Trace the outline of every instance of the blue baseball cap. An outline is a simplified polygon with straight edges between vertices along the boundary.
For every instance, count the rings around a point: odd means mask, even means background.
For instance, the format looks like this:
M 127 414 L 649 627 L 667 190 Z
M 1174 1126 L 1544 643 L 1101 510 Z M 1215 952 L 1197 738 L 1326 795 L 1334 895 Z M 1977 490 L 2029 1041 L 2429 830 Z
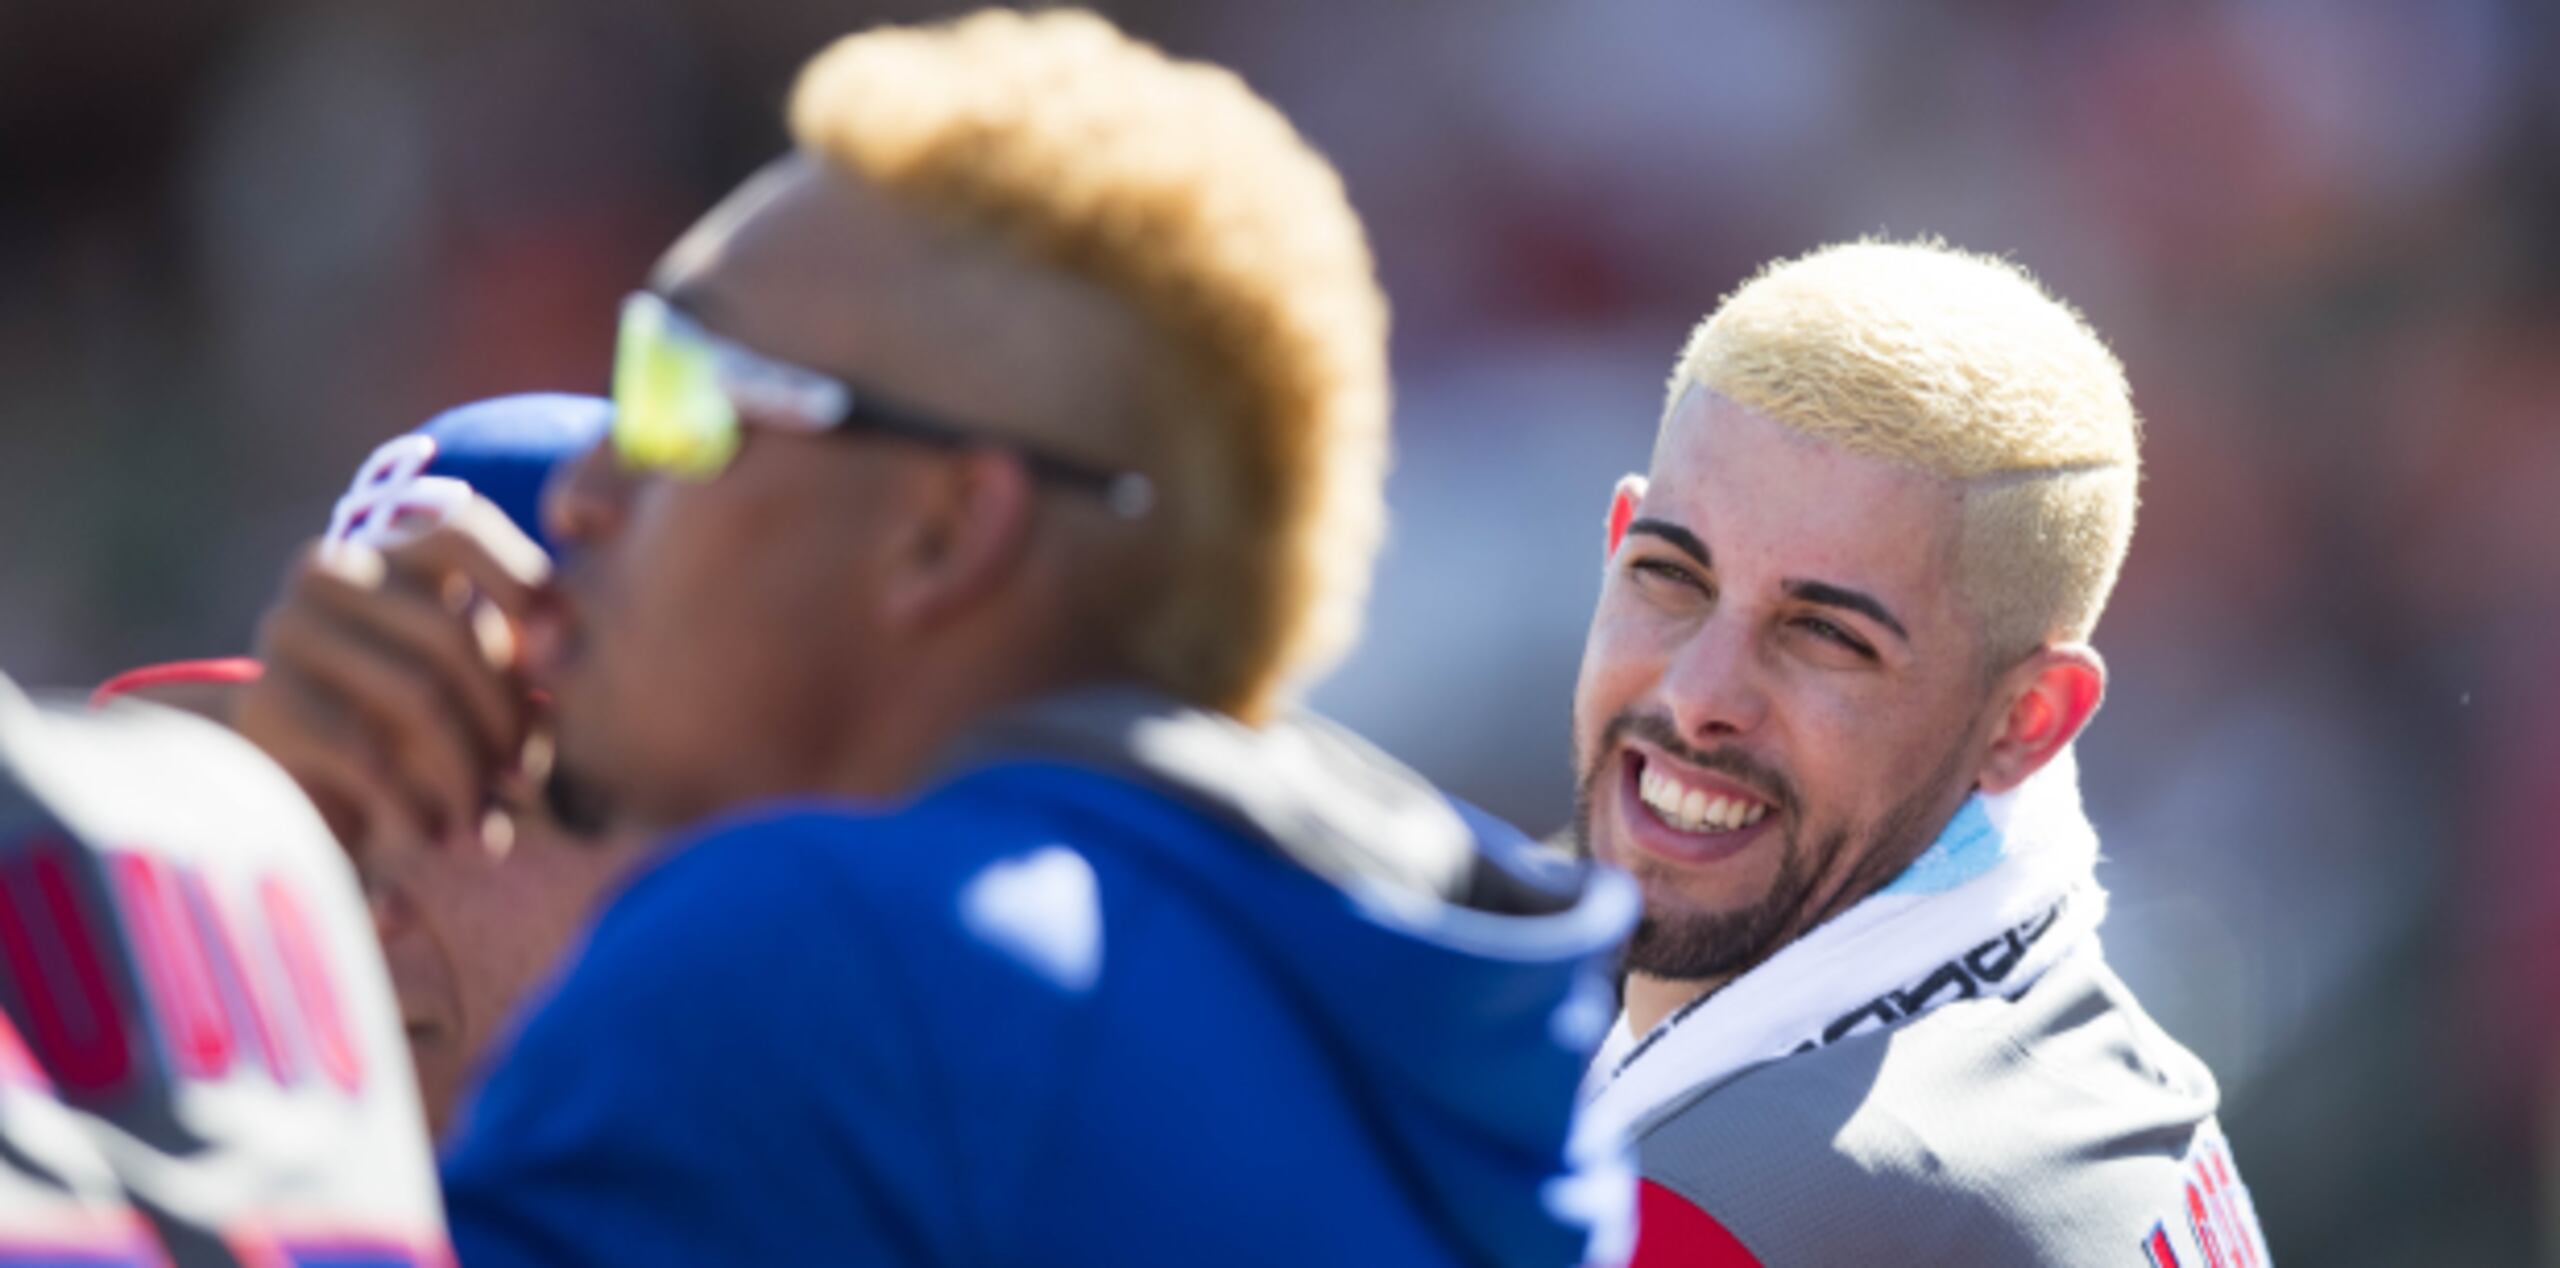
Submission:
M 430 527 L 474 492 L 491 500 L 546 551 L 553 549 L 542 524 L 541 497 L 546 482 L 561 463 L 582 454 L 605 437 L 612 420 L 612 402 L 600 397 L 557 393 L 528 393 L 493 398 L 455 407 L 379 447 L 362 466 L 332 515 L 327 540 L 383 545 Z

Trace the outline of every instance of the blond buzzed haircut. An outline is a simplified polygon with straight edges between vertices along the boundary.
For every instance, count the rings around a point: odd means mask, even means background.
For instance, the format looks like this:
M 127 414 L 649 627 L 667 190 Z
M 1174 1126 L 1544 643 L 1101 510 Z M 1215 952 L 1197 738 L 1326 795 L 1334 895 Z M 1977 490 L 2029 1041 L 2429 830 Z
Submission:
M 1149 527 L 1170 554 L 1171 582 L 1129 619 L 1126 651 L 1138 673 L 1187 700 L 1254 720 L 1338 657 L 1355 637 L 1383 527 L 1388 406 L 1387 311 L 1364 233 L 1334 169 L 1232 72 L 1167 56 L 1085 11 L 985 11 L 937 26 L 877 30 L 838 41 L 803 68 L 788 113 L 800 149 L 909 205 L 994 237 L 1035 262 L 1093 282 L 1132 306 L 1176 356 L 1181 405 L 1145 430 L 1159 496 Z
M 1824 248 L 1763 270 L 1722 303 L 1694 332 L 1671 382 L 1673 402 L 1694 384 L 1816 439 L 1958 482 L 1964 486 L 1958 581 L 1982 622 L 1988 654 L 2004 664 L 2048 642 L 2086 640 L 2100 616 L 2129 545 L 2136 503 L 2139 428 L 2122 365 L 2085 320 L 2014 263 L 1929 242 L 1864 241 Z

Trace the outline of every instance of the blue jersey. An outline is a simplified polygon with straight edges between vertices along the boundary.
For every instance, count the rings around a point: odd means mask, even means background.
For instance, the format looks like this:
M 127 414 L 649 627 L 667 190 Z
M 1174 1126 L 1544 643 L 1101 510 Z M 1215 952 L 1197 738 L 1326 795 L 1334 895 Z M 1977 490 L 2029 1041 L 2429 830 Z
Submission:
M 444 1167 L 455 1244 L 465 1264 L 840 1263 L 881 1264 L 1574 1264 L 1631 1200 L 1614 1150 L 1568 1145 L 1576 1080 L 1611 1011 L 1603 959 L 1633 918 L 1636 898 L 1625 878 L 1543 863 L 1518 836 L 1471 819 L 1353 742 L 1307 727 L 1263 731 L 1118 696 L 1056 708 L 905 807 L 778 807 L 706 828 L 636 881 L 601 915 L 578 962 L 527 1022 L 468 1112 Z

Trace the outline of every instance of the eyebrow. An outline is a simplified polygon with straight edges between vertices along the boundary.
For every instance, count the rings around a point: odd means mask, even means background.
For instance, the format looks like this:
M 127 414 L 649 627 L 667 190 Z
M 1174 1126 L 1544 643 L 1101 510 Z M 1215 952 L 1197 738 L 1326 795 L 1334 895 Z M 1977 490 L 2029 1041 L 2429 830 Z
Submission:
M 1789 580 L 1781 586 L 1785 593 L 1802 601 L 1859 613 L 1889 630 L 1907 646 L 1911 640 L 1905 627 L 1880 601 L 1862 592 L 1817 581 Z
M 1819 581 L 1788 580 L 1781 587 L 1787 595 L 1802 601 L 1859 613 L 1890 631 L 1907 646 L 1911 640 L 1906 628 L 1882 602 L 1863 592 Z M 1651 536 L 1662 540 L 1692 558 L 1699 566 L 1712 569 L 1712 555 L 1703 541 L 1683 526 L 1659 519 L 1639 518 L 1627 525 L 1626 534 Z
M 1705 544 L 1691 531 L 1677 524 L 1653 518 L 1640 518 L 1630 522 L 1625 531 L 1629 535 L 1645 535 L 1659 538 L 1689 556 L 1702 567 L 1712 568 L 1711 554 Z

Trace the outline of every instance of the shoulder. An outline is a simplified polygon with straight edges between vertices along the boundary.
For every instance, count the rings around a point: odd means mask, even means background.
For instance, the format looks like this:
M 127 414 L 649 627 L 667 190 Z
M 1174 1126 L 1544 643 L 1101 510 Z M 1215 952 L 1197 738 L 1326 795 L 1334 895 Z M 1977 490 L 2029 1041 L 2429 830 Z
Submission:
M 688 1006 L 751 1012 L 761 997 L 814 977 L 841 977 L 845 968 L 877 957 L 878 922 L 867 917 L 879 887 L 849 859 L 881 831 L 861 815 L 811 808 L 793 808 L 715 823 L 667 846 L 602 905 L 580 950 L 537 1016 L 570 1015 L 626 1003 L 634 992 L 652 999 L 652 1008 L 681 1000 Z M 696 998 L 691 992 L 721 986 Z
M 468 1109 L 444 1165 L 448 1206 L 465 1262 L 809 1261 L 814 1246 L 877 1248 L 896 1231 L 949 1247 L 965 1244 L 969 1222 L 959 1211 L 961 1157 L 946 1131 L 956 1101 L 939 1048 L 977 1002 L 944 990 L 932 974 L 934 956 L 891 922 L 895 844 L 896 817 L 798 806 L 714 824 L 671 849 L 600 914 L 584 950 L 521 1028 Z M 601 1172 L 618 1178 L 609 1192 L 592 1184 Z
M 597 917 L 588 958 L 659 953 L 668 941 L 717 930 L 717 945 L 750 948 L 797 940 L 888 942 L 948 924 L 921 916 L 946 910 L 949 903 L 922 899 L 953 896 L 978 866 L 1005 853 L 1007 844 L 1040 836 L 1036 821 L 998 806 L 956 804 L 948 799 L 933 798 L 891 807 L 814 801 L 778 803 L 708 822 L 666 847 Z
M 674 847 L 605 909 L 554 999 L 529 1024 L 565 1034 L 686 1016 L 724 1035 L 766 1037 L 794 1053 L 859 1050 L 886 1062 L 955 1069 L 988 1060 L 986 1017 L 1002 1016 L 1012 1040 L 1037 1046 L 1081 1006 L 1098 977 L 1106 899 L 1116 927 L 1150 904 L 1153 892 L 1122 874 L 1101 834 L 1037 804 L 983 788 L 887 808 L 825 803 L 784 804 L 707 825 Z
M 1723 1084 L 1652 1127 L 1638 1140 L 1638 1163 L 1645 1187 L 1640 1247 L 1661 1236 L 1662 1212 L 1692 1207 L 1765 1262 L 1930 1262 L 1962 1245 L 1989 1250 L 2002 1232 L 1974 1159 L 1963 1144 L 1938 1135 L 1931 1124 L 1914 1122 L 1885 1087 L 1886 1043 L 1858 1041 L 1777 1061 Z M 1979 1263 L 2010 1262 L 1986 1253 Z
M 2093 953 L 2065 962 L 2016 999 L 1989 998 L 1948 1005 L 1900 1029 L 1861 1036 L 1763 1066 L 1711 1091 L 1654 1127 L 1638 1145 L 1643 1174 L 1722 1221 L 1765 1259 L 1929 1258 L 1965 1246 L 1970 1263 L 2072 1262 L 2113 1246 L 2136 1248 L 2153 1221 L 2179 1209 L 2185 1165 L 2202 1142 L 2217 1139 L 2210 1076 L 2145 1018 Z
M 735 1077 L 743 1069 L 775 1071 L 823 1050 L 836 1062 L 890 1049 L 875 1019 L 902 1009 L 915 988 L 898 969 L 870 912 L 876 904 L 842 856 L 860 845 L 865 827 L 858 816 L 796 808 L 717 824 L 669 848 L 608 902 L 550 995 L 532 1008 L 471 1113 L 475 1123 L 510 1101 L 512 1093 L 566 1080 L 632 1097 L 682 1092 L 693 1103 L 753 1096 L 764 1081 Z M 530 1105 L 544 1123 L 561 1121 L 558 1113 Z
M 838 857 L 845 849 L 879 830 L 861 814 L 812 806 L 799 806 L 716 821 L 677 838 L 632 877 L 598 915 L 595 930 L 600 941 L 624 940 L 659 925 L 709 921 L 747 901 L 796 911 L 824 902 L 853 878 Z
M 1023 926 L 1071 919 L 1077 901 L 1090 902 L 1095 885 L 1090 852 L 1035 809 L 1008 805 L 1000 799 L 931 797 L 895 808 L 819 803 L 784 804 L 712 823 L 673 846 L 599 915 L 586 949 L 554 1005 L 574 1008 L 577 990 L 609 999 L 625 986 L 661 998 L 675 985 L 721 990 L 702 1006 L 806 1022 L 803 1008 L 764 1008 L 775 994 L 805 994 L 809 1001 L 882 1004 L 882 994 L 899 996 L 910 1011 L 953 997 L 956 978 L 971 970 L 966 948 L 1016 953 L 1027 940 L 1049 951 L 1051 961 L 1073 956 Z

